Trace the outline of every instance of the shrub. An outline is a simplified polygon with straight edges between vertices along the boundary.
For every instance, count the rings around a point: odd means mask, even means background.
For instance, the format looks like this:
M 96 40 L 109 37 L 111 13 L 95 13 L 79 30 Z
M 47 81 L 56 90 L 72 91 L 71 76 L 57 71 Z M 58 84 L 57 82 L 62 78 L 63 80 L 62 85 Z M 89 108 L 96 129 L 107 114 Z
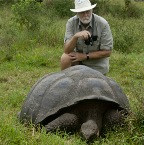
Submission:
M 92 5 L 93 4 L 97 3 L 96 9 L 95 7 L 93 11 L 93 12 L 97 14 L 101 14 L 100 15 L 106 14 L 109 10 L 110 4 L 109 5 L 109 0 L 91 0 Z
M 133 4 L 131 4 L 125 9 L 123 13 L 125 17 L 129 17 L 140 18 L 143 14 L 144 10 L 143 12 L 143 9 L 142 9 L 136 5 L 132 3 Z
M 0 4 L 13 4 L 20 1 L 21 0 L 0 0 Z
M 109 0 L 91 0 L 92 4 L 93 4 L 97 3 L 97 5 L 95 9 L 94 8 L 94 13 L 101 15 L 105 15 L 110 14 L 113 16 L 117 17 L 126 18 L 130 17 L 139 18 L 142 16 L 143 16 L 143 11 L 144 13 L 143 9 L 133 2 L 128 0 L 129 1 L 123 1 L 125 0 L 121 1 L 113 2 Z
M 41 9 L 41 5 L 34 0 L 21 0 L 20 2 L 15 4 L 15 6 L 14 4 L 12 8 L 14 15 L 14 20 L 17 21 L 15 22 L 19 24 L 21 28 L 25 27 L 29 30 L 38 30 L 40 26 L 39 21 L 39 14 Z
M 72 16 L 72 12 L 69 10 L 72 8 L 74 8 L 74 1 L 72 0 L 45 0 L 45 4 L 47 5 L 49 9 L 54 9 L 57 15 L 62 18 L 63 17 Z
M 114 18 L 110 16 L 106 18 L 110 24 L 114 40 L 114 49 L 117 51 L 124 53 L 137 53 L 135 52 L 139 53 L 143 51 L 143 47 L 142 44 L 143 40 L 142 40 L 144 36 L 141 32 L 143 29 L 144 28 L 142 23 L 140 22 L 142 21 L 137 21 L 137 23 L 135 19 Z M 139 29 L 140 28 L 142 29 Z

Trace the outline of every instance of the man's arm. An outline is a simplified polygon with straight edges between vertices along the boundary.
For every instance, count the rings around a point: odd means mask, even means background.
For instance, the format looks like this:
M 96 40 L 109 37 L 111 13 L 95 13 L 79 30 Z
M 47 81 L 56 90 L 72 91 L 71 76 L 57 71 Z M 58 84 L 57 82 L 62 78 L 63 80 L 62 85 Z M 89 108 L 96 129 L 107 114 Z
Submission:
M 106 57 L 109 57 L 111 54 L 111 50 L 103 50 L 99 51 L 91 52 L 88 54 L 89 55 L 89 59 L 98 59 Z M 72 62 L 82 61 L 87 59 L 87 55 L 86 54 L 77 52 L 75 54 L 71 53 L 73 54 L 68 54 L 73 57 L 73 61 Z
M 92 59 L 97 59 L 101 58 L 108 57 L 111 55 L 111 50 L 103 50 L 99 51 L 91 52 L 89 54 L 89 58 Z
M 66 41 L 64 45 L 64 53 L 68 54 L 72 52 L 73 52 L 73 51 L 76 46 L 76 45 L 78 38 L 80 38 L 84 40 L 88 39 L 89 36 L 91 36 L 90 32 L 85 30 L 83 31 L 77 32 L 71 39 Z
M 78 38 L 74 35 L 71 39 L 66 41 L 64 44 L 64 53 L 68 54 L 72 52 L 73 52 L 74 48 L 76 47 L 76 43 Z

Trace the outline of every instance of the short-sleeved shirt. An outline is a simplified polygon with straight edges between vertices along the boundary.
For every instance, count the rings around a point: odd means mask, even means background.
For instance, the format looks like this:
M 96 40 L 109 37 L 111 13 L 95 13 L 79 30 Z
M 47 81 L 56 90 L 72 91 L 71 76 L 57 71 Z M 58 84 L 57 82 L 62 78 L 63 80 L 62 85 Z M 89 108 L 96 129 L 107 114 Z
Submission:
M 74 50 L 78 52 L 85 53 L 86 53 L 103 50 L 112 50 L 113 46 L 113 39 L 109 24 L 108 23 L 105 19 L 95 14 L 93 14 L 93 17 L 89 25 L 85 30 L 83 26 L 82 26 L 80 21 L 77 15 L 69 19 L 66 25 L 66 30 L 65 35 L 64 42 L 71 39 L 75 33 L 80 32 L 78 31 L 86 30 L 90 32 L 92 35 L 97 37 L 97 41 L 93 41 L 93 45 L 86 45 L 84 40 L 80 38 L 78 40 L 76 44 L 76 48 Z M 109 57 L 104 57 L 106 58 L 95 59 L 91 59 L 82 61 L 82 65 L 83 64 L 99 71 L 104 74 L 106 74 L 109 70 Z

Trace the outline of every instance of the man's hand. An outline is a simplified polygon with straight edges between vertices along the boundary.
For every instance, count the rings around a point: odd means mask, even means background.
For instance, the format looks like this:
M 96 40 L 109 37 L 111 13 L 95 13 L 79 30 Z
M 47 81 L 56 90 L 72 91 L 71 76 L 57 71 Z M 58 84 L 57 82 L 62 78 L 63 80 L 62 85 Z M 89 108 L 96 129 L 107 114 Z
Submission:
M 73 52 L 68 54 L 69 55 L 71 60 L 73 61 L 71 62 L 77 62 L 82 61 L 86 59 L 86 55 L 82 53 L 77 52 Z
M 84 30 L 84 31 L 77 32 L 74 36 L 74 37 L 84 39 L 82 40 L 87 40 L 90 36 L 91 38 L 91 35 L 89 31 Z
M 89 31 L 84 30 L 84 31 L 77 32 L 72 38 L 71 40 L 67 41 L 64 45 L 64 51 L 67 55 L 68 54 L 74 51 L 74 49 L 76 46 L 76 45 L 78 38 L 80 38 L 84 40 L 87 40 L 91 35 Z M 73 56 L 72 57 L 73 59 Z

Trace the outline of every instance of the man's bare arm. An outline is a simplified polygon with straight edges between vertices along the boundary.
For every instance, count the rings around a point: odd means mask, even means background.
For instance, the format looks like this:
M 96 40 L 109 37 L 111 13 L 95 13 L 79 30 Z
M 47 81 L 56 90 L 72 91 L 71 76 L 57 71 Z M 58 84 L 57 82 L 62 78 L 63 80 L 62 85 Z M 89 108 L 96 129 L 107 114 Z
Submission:
M 84 40 L 88 39 L 89 36 L 91 36 L 90 32 L 85 30 L 83 31 L 77 32 L 73 37 L 64 44 L 64 53 L 68 54 L 72 52 L 73 52 L 74 49 L 76 45 L 78 38 L 80 38 Z
M 111 50 L 103 50 L 99 51 L 91 52 L 87 55 L 89 55 L 89 59 L 98 59 L 106 57 L 109 57 L 111 54 Z M 72 62 L 82 61 L 87 59 L 87 58 L 86 54 L 77 52 L 76 51 L 74 55 L 74 53 L 69 54 L 72 58 L 73 61 Z

